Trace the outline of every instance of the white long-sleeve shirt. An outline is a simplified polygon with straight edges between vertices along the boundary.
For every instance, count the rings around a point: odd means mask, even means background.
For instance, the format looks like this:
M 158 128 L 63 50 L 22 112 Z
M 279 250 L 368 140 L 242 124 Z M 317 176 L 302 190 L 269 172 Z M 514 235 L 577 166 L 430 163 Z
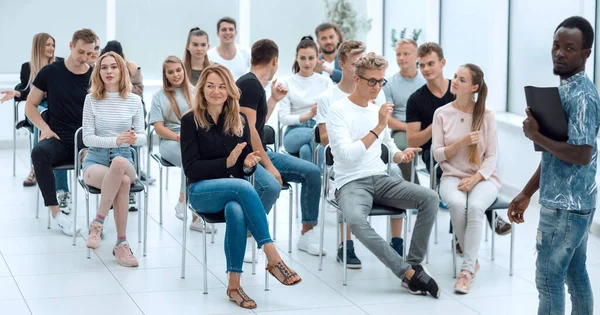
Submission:
M 287 95 L 278 103 L 279 111 L 279 120 L 283 126 L 300 124 L 300 116 L 305 113 L 309 112 L 316 103 L 321 93 L 322 93 L 334 84 L 328 76 L 317 73 L 313 73 L 310 77 L 304 77 L 296 74 L 286 79 L 283 84 L 288 90 Z
M 84 104 L 82 125 L 83 129 L 83 142 L 87 147 L 106 148 L 114 148 L 119 147 L 117 144 L 117 137 L 125 131 L 133 129 L 136 134 L 137 138 L 136 146 L 144 145 L 146 141 L 143 107 L 140 96 L 131 93 L 124 99 L 116 92 L 107 93 L 107 98 L 100 100 L 94 99 L 90 94 L 86 95 Z M 128 144 L 123 144 L 120 146 L 128 146 Z
M 340 188 L 347 183 L 354 180 L 370 176 L 387 174 L 387 168 L 381 159 L 381 143 L 385 144 L 394 156 L 399 150 L 392 139 L 388 127 L 383 131 L 371 146 L 367 149 L 361 140 L 378 125 L 378 114 L 380 107 L 370 102 L 367 107 L 362 107 L 352 102 L 346 97 L 332 104 L 329 110 L 326 123 L 329 136 L 330 145 L 334 159 L 335 180 L 336 188 Z

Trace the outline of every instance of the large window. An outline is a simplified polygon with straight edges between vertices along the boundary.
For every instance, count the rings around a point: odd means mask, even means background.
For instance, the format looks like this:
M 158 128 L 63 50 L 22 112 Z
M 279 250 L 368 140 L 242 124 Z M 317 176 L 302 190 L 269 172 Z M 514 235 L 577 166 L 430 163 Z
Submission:
M 481 67 L 484 72 L 484 76 L 488 89 L 487 107 L 495 111 L 505 111 L 506 93 L 506 69 L 508 14 L 508 0 L 485 1 L 469 0 L 442 0 L 441 26 L 441 44 L 447 61 L 444 71 L 445 78 L 452 78 L 460 65 L 467 63 L 472 63 Z
M 510 35 L 508 101 L 508 108 L 510 112 L 523 115 L 526 104 L 524 94 L 524 86 L 530 85 L 537 86 L 555 86 L 559 85 L 559 79 L 552 72 L 551 50 L 553 35 L 556 26 L 566 18 L 573 15 L 580 15 L 586 17 L 595 26 L 595 0 L 555 0 L 551 1 L 543 0 L 510 0 Z M 593 58 L 589 58 L 586 68 L 589 76 L 593 78 L 594 67 Z
M 182 59 L 188 32 L 192 27 L 197 26 L 209 33 L 209 43 L 213 46 L 218 45 L 219 41 L 216 35 L 216 23 L 220 17 L 229 16 L 238 20 L 238 0 L 221 0 L 217 6 L 213 1 L 199 0 L 195 1 L 183 0 L 171 0 L 167 2 L 161 1 L 145 1 L 142 6 L 140 1 L 117 1 L 116 10 L 116 39 L 122 43 L 126 58 L 133 61 L 142 68 L 142 72 L 146 80 L 162 80 L 162 63 L 168 55 L 175 55 Z

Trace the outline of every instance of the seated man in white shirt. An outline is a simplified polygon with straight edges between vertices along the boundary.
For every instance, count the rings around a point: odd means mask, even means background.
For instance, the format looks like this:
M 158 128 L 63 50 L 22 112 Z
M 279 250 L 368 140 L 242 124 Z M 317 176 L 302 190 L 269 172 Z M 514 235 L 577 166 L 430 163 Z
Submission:
M 402 285 L 408 288 L 411 294 L 430 294 L 438 299 L 441 294 L 437 284 L 421 265 L 425 254 L 439 204 L 438 195 L 432 190 L 406 181 L 400 178 L 390 177 L 386 172 L 386 167 L 381 159 L 381 143 L 387 145 L 392 154 L 393 163 L 409 163 L 420 149 L 411 147 L 401 152 L 396 146 L 387 127 L 388 120 L 393 110 L 393 104 L 386 103 L 379 107 L 371 103 L 385 84 L 384 74 L 388 61 L 372 52 L 356 60 L 354 78 L 355 88 L 351 95 L 334 103 L 329 110 L 327 118 L 327 126 L 334 162 L 336 198 L 343 215 L 353 234 L 367 248 L 397 276 L 402 279 Z M 368 216 L 374 203 L 405 209 L 418 209 L 418 214 L 414 229 L 409 252 L 406 261 L 368 224 Z
M 354 62 L 365 54 L 366 47 L 363 42 L 355 40 L 346 40 L 339 46 L 338 51 L 339 64 L 342 70 L 341 81 L 337 84 L 332 86 L 320 95 L 317 102 L 317 113 L 315 120 L 318 126 L 322 145 L 325 146 L 329 143 L 326 121 L 327 116 L 330 106 L 337 101 L 346 98 L 353 92 L 355 87 L 354 78 L 355 67 Z M 404 241 L 401 236 L 403 220 L 401 215 L 390 217 L 392 239 L 390 245 L 402 256 L 404 252 Z M 362 268 L 362 262 L 356 255 L 350 229 L 348 229 L 346 237 L 347 269 L 358 269 Z M 374 103 L 379 107 L 386 102 L 383 91 L 380 91 L 375 99 Z M 341 263 L 343 262 L 343 247 L 341 242 L 338 247 L 336 260 Z M 402 177 L 400 170 L 395 163 L 392 167 L 392 176 L 398 177 Z M 338 221 L 341 225 L 341 216 L 338 216 Z M 340 227 L 340 233 L 344 230 Z M 344 237 L 340 234 L 340 240 Z
M 208 50 L 207 54 L 209 61 L 226 66 L 232 73 L 234 80 L 249 72 L 251 54 L 248 48 L 235 43 L 235 38 L 237 34 L 236 21 L 230 17 L 222 17 L 217 23 L 217 35 L 220 41 L 219 45 Z

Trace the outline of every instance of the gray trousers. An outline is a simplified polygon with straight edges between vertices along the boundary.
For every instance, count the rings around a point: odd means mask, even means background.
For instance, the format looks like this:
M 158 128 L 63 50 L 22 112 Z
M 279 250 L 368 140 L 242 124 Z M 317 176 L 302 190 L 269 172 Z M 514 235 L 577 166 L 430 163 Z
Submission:
M 399 179 L 384 175 L 378 175 L 358 179 L 346 184 L 336 191 L 336 199 L 346 221 L 355 237 L 397 276 L 402 279 L 407 271 L 411 269 L 411 265 L 416 265 L 422 262 L 426 253 L 431 232 L 439 206 L 439 197 L 433 190 Z M 374 204 L 396 207 L 406 209 L 417 209 L 418 213 L 406 262 L 368 223 L 368 216 Z
M 182 162 L 180 144 L 176 141 L 171 140 L 161 139 L 159 143 L 159 152 L 162 158 L 166 160 L 172 164 L 177 166 L 181 168 L 182 166 Z M 185 178 L 182 174 L 181 178 L 180 191 L 182 195 L 185 191 Z

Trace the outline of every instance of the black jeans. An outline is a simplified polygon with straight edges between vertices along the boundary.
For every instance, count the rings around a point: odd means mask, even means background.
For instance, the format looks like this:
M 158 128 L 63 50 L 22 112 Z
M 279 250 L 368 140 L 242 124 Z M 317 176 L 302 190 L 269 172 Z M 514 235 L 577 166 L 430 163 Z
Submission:
M 430 166 L 431 158 L 430 154 L 430 149 L 424 149 L 422 152 L 422 157 L 424 162 L 426 166 L 427 171 L 431 174 Z M 485 212 L 487 219 L 487 220 L 493 232 L 495 227 L 492 226 L 492 211 L 487 211 Z M 436 184 L 439 185 L 440 180 L 443 174 L 443 171 L 439 167 L 436 173 L 437 177 Z M 453 230 L 452 223 L 450 220 L 449 233 L 453 233 Z M 436 162 L 434 159 L 434 166 Z M 497 218 L 497 213 L 496 216 Z
M 73 140 L 69 141 L 61 140 L 55 138 L 51 138 L 40 141 L 32 150 L 31 157 L 39 187 L 43 197 L 45 206 L 57 206 L 58 202 L 56 196 L 55 177 L 54 179 L 53 167 L 68 164 L 74 164 L 74 145 Z M 76 189 L 74 186 L 72 189 Z

